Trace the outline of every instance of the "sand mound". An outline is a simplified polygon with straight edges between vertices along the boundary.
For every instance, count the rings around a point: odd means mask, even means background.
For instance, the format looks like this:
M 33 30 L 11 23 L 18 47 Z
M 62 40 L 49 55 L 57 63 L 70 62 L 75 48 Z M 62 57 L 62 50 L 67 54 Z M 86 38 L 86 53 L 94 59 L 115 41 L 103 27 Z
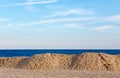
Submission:
M 14 57 L 12 58 L 0 58 L 0 67 L 16 67 L 17 65 L 18 64 L 22 61 L 26 59 L 25 57 Z
M 89 53 L 85 54 L 82 54 L 81 57 L 78 57 L 73 67 L 73 69 L 80 70 L 118 70 L 116 69 L 115 60 L 115 56 L 114 55 L 110 55 L 102 53 Z
M 16 67 L 31 69 L 69 69 L 73 55 L 69 55 L 59 54 L 37 54 L 39 55 L 35 55 L 31 57 L 26 60 L 21 64 Z
M 0 58 L 0 67 L 12 67 L 28 69 L 65 69 L 82 70 L 109 70 L 113 71 L 116 70 L 120 70 L 120 55 L 111 55 L 103 53 L 86 53 L 75 55 L 58 54 L 52 54 L 46 53 L 48 54 L 41 54 L 35 55 L 31 57 L 25 58 L 27 57 L 23 57 L 9 58 Z

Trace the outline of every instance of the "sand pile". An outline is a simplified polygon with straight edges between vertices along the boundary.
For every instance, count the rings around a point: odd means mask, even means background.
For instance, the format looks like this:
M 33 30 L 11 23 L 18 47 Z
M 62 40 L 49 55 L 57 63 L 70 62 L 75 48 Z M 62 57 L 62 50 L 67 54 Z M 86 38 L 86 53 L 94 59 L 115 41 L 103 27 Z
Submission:
M 28 58 L 22 57 L 13 57 L 11 58 L 0 58 L 0 67 L 15 67 L 22 61 Z
M 71 62 L 73 55 L 69 55 L 59 54 L 37 54 L 39 55 L 35 55 L 29 58 L 20 64 L 17 65 L 17 67 L 31 69 L 69 69 L 70 66 L 72 61 Z
M 0 67 L 13 67 L 17 68 L 32 69 L 65 69 L 82 70 L 109 70 L 113 71 L 116 70 L 120 70 L 120 55 L 111 55 L 103 53 L 85 53 L 76 55 L 72 55 L 58 54 L 50 54 L 46 53 L 48 54 L 41 54 L 35 55 L 31 57 L 24 57 L 8 58 L 0 58 Z
M 80 58 L 79 55 L 75 63 L 74 64 L 73 69 L 80 70 L 85 70 L 83 69 L 88 70 L 117 70 L 117 67 L 115 61 L 115 57 L 117 56 L 113 55 L 110 55 L 102 53 L 85 53 L 87 54 L 82 54 Z

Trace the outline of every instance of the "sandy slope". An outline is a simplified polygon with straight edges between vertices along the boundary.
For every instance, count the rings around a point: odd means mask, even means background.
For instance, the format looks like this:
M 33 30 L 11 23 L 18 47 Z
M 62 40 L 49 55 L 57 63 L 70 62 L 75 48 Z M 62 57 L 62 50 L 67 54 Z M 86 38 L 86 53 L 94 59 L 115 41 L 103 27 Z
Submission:
M 41 69 L 46 70 L 57 69 L 57 70 L 61 69 L 65 69 L 80 70 L 94 70 L 101 71 L 105 70 L 110 71 L 117 71 L 119 70 L 120 72 L 120 55 L 111 55 L 103 53 L 84 53 L 82 54 L 74 55 L 58 54 L 37 54 L 30 57 L 20 57 L 4 58 L 0 58 L 0 67 L 11 67 L 15 68 L 30 69 Z
M 40 54 L 34 55 L 30 57 L 16 57 L 4 58 L 0 58 L 0 78 L 120 78 L 120 55 L 111 55 L 103 53 L 85 53 L 81 54 L 75 55 L 55 54 Z
M 8 68 L 0 68 L 0 78 L 120 78 L 120 72 L 106 71 L 84 71 L 70 70 L 31 70 L 25 69 L 27 70 L 23 69 Z

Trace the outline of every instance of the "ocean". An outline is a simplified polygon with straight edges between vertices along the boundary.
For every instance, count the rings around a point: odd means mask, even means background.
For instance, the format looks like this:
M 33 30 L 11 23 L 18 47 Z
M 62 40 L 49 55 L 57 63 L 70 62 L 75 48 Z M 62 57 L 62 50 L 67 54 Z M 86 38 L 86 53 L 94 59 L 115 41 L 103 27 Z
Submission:
M 120 54 L 120 49 L 21 49 L 13 50 L 9 49 L 11 50 L 6 49 L 8 50 L 3 49 L 5 50 L 0 50 L 0 57 L 9 57 L 24 56 L 31 56 L 35 54 L 51 53 L 68 54 L 79 54 L 87 52 L 100 52 L 110 54 Z

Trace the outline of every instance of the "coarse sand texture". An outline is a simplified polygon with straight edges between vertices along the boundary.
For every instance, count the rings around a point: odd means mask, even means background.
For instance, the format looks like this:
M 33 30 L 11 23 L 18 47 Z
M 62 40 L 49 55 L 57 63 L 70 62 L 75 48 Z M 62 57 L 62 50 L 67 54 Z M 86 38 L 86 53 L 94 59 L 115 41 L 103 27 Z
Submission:
M 30 57 L 20 57 L 0 58 L 0 67 L 11 67 L 15 68 L 32 69 L 42 69 L 47 70 L 56 69 L 60 70 L 59 69 L 63 70 L 64 69 L 81 70 L 101 70 L 116 71 L 120 70 L 120 55 L 111 55 L 103 53 L 86 53 L 73 55 L 61 54 L 51 54 L 47 53 L 45 54 L 37 54 Z

